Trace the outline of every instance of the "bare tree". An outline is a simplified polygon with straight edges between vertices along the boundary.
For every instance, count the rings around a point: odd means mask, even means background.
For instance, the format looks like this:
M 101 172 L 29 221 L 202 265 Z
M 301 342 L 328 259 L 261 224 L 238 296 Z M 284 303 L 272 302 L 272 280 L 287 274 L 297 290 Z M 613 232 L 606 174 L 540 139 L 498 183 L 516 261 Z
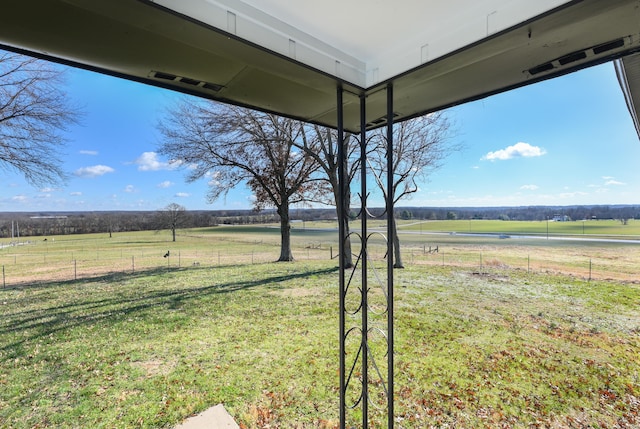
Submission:
M 275 207 L 280 218 L 281 236 L 281 252 L 278 261 L 293 261 L 291 243 L 290 208 L 293 204 L 319 200 L 326 189 L 315 174 L 319 167 L 315 160 L 299 149 L 293 143 L 302 136 L 304 126 L 301 122 L 235 106 L 219 104 L 207 101 L 186 98 L 170 110 L 166 120 L 158 126 L 164 138 L 158 152 L 189 167 L 187 179 L 193 181 L 207 177 L 209 181 L 208 201 L 212 202 L 244 182 L 252 190 L 254 197 L 253 205 L 257 211 L 269 206 Z
M 349 216 L 351 195 L 349 186 L 347 186 L 347 194 L 343 200 L 340 195 L 338 166 L 338 136 L 337 131 L 316 125 L 310 125 L 308 129 L 296 143 L 306 154 L 317 162 L 324 174 L 321 179 L 326 180 L 333 194 L 333 204 L 336 208 L 338 221 L 345 224 L 346 240 L 342 257 L 346 268 L 353 267 L 353 262 L 349 232 Z M 354 155 L 359 147 L 358 140 L 351 134 L 345 134 L 344 141 L 345 157 L 348 163 L 346 174 L 349 185 L 359 170 L 359 158 L 355 158 Z M 340 213 L 345 213 L 345 218 L 340 220 Z M 345 210 L 341 211 L 341 203 L 346 205 Z
M 419 190 L 418 182 L 425 180 L 427 176 L 439 168 L 446 157 L 453 152 L 460 149 L 459 145 L 452 141 L 453 132 L 451 123 L 445 113 L 441 111 L 396 124 L 393 129 L 393 167 L 390 173 L 392 178 L 392 193 L 391 198 L 395 205 L 401 198 L 406 198 Z M 370 143 L 376 149 L 369 154 L 370 167 L 378 186 L 386 200 L 387 196 L 387 188 L 383 179 L 387 173 L 387 159 L 386 155 L 387 141 L 386 128 L 374 132 Z M 397 233 L 395 217 L 393 213 L 387 213 L 388 221 L 392 223 L 394 234 L 394 268 L 403 268 L 403 264 L 400 251 L 400 243 Z
M 157 229 L 159 230 L 168 228 L 171 229 L 172 235 L 172 241 L 176 242 L 176 230 L 180 228 L 186 224 L 188 220 L 186 209 L 185 207 L 176 203 L 171 203 L 162 210 L 157 213 Z
M 17 170 L 33 185 L 41 185 L 49 183 L 58 183 L 64 180 L 65 175 L 61 167 L 62 163 L 58 151 L 66 144 L 62 134 L 70 125 L 78 122 L 80 111 L 69 104 L 66 94 L 62 89 L 64 82 L 62 69 L 44 61 L 12 53 L 0 52 L 0 168 L 7 170 Z

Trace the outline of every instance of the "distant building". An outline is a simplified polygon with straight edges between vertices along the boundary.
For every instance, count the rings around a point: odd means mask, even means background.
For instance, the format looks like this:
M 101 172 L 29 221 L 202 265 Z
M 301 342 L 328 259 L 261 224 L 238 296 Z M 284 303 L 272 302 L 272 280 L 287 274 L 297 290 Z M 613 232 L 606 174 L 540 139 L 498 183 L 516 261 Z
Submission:
M 552 221 L 561 222 L 571 221 L 571 220 L 570 216 L 566 215 L 554 215 L 552 219 L 551 219 Z

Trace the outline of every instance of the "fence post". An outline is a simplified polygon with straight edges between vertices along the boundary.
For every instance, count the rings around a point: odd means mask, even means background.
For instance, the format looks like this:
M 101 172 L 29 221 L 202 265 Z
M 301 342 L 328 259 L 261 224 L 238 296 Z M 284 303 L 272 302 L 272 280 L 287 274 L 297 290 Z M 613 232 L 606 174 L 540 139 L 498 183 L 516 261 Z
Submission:
M 74 258 L 74 280 L 77 280 L 77 262 Z
M 528 255 L 527 260 L 527 273 L 530 273 L 530 255 Z
M 134 258 L 135 258 L 132 254 L 132 273 L 135 273 L 135 262 Z
M 6 288 L 5 273 L 5 267 L 4 264 L 2 268 L 3 280 L 3 288 Z
M 589 264 L 589 281 L 593 280 L 592 279 L 592 260 L 590 257 Z

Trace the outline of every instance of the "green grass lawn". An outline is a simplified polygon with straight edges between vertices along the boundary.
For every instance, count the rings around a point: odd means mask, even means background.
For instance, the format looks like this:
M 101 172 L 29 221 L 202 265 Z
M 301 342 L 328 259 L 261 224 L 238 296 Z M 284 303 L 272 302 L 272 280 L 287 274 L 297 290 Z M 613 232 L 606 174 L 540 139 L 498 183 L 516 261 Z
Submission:
M 221 402 L 243 427 L 299 428 L 336 427 L 338 402 L 337 271 L 332 261 L 177 268 L 99 276 L 79 282 L 53 282 L 0 290 L 0 428 L 63 427 L 170 428 L 190 415 Z M 397 418 L 403 428 L 446 427 L 638 427 L 640 411 L 640 289 L 637 284 L 582 281 L 566 277 L 515 272 L 493 274 L 455 268 L 414 266 L 396 273 L 396 380 Z
M 243 428 L 335 428 L 338 421 L 338 274 L 335 260 L 329 260 L 329 248 L 335 245 L 335 233 L 294 228 L 294 263 L 271 263 L 278 257 L 279 234 L 272 228 L 222 227 L 183 231 L 175 244 L 163 233 L 65 236 L 0 251 L 3 269 L 24 279 L 0 289 L 0 428 L 171 428 L 190 415 L 222 402 Z M 634 245 L 574 245 L 536 240 L 536 245 L 507 240 L 444 235 L 441 254 L 422 254 L 424 236 L 408 234 L 405 241 L 406 270 L 396 270 L 396 427 L 632 428 L 640 425 L 640 317 L 639 252 Z M 615 277 L 614 272 L 636 281 L 592 280 L 580 274 L 586 260 L 607 267 L 601 278 Z M 526 270 L 527 255 L 545 259 L 545 269 Z M 87 267 L 78 280 L 69 277 L 73 261 L 82 261 Z M 56 271 L 64 272 L 63 280 L 56 280 Z M 171 258 L 161 257 L 171 248 Z
M 0 291 L 0 303 L 3 315 L 0 325 L 0 427 L 170 427 L 191 414 L 221 401 L 241 421 L 253 427 L 270 406 L 269 401 L 279 397 L 278 418 L 291 422 L 299 418 L 309 423 L 334 415 L 333 385 L 337 355 L 329 352 L 323 341 L 331 341 L 333 331 L 330 281 L 335 277 L 335 267 L 298 264 L 262 264 L 251 267 L 229 266 L 213 269 L 193 268 L 155 271 L 100 277 L 88 281 L 55 283 Z M 316 403 L 307 403 L 307 394 L 316 399 Z M 314 285 L 306 289 L 301 286 L 307 283 Z

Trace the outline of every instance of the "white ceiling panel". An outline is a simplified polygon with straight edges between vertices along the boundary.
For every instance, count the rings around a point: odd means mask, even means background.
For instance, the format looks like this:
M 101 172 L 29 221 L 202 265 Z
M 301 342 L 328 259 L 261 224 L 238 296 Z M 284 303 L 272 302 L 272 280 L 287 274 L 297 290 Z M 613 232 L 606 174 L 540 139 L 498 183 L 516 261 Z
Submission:
M 152 0 L 157 4 L 242 38 L 285 56 L 290 56 L 299 61 L 361 87 L 368 87 L 504 30 L 541 15 L 568 2 L 564 0 L 517 1 L 511 0 L 402 0 L 398 1 L 378 0 L 296 0 Z M 302 47 L 309 53 L 304 57 L 294 55 Z M 291 43 L 297 48 L 291 52 Z

